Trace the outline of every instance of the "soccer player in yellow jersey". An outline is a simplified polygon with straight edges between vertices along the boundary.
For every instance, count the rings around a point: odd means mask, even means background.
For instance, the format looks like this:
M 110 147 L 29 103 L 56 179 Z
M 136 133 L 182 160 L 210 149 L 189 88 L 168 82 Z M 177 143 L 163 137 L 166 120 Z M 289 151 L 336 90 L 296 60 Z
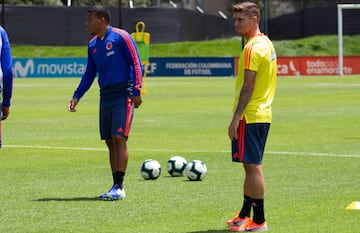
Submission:
M 246 38 L 246 44 L 239 58 L 238 72 L 235 90 L 234 114 L 228 129 L 228 135 L 232 141 L 232 160 L 235 162 L 242 162 L 245 172 L 245 177 L 243 189 L 244 194 L 243 205 L 238 216 L 235 217 L 227 222 L 231 231 L 237 232 L 250 231 L 266 231 L 267 227 L 264 214 L 264 201 L 265 183 L 262 168 L 262 162 L 264 150 L 272 118 L 271 105 L 275 94 L 277 63 L 276 62 L 276 54 L 272 43 L 267 36 L 260 32 L 259 26 L 260 12 L 256 4 L 251 2 L 243 2 L 233 6 L 233 16 L 235 28 L 238 35 Z M 253 216 L 251 219 L 251 210 L 253 210 Z

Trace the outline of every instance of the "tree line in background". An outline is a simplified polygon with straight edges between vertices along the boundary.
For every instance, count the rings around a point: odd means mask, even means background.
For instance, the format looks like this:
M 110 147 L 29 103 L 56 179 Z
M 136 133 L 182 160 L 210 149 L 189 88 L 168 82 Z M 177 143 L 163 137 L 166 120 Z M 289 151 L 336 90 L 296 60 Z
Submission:
M 305 8 L 320 7 L 333 7 L 340 3 L 343 4 L 351 3 L 354 4 L 359 4 L 360 0 L 249 0 L 257 3 L 261 8 L 263 12 L 266 11 L 267 18 L 271 18 L 286 14 L 292 13 Z M 131 5 L 134 7 L 162 7 L 171 6 L 170 2 L 180 7 L 186 3 L 184 2 L 189 0 L 175 0 L 170 1 L 166 0 L 71 0 L 71 6 L 88 6 L 92 5 L 99 4 L 106 6 L 113 6 L 117 7 L 121 1 L 122 7 L 128 7 Z M 13 5 L 34 5 L 57 6 L 66 6 L 68 1 L 69 0 L 4 0 L 6 4 Z M 232 5 L 239 2 L 250 1 L 248 0 L 217 0 L 219 1 L 223 1 L 228 7 L 226 14 L 231 17 L 232 13 L 231 11 Z M 201 5 L 205 0 L 191 0 L 189 1 L 196 1 L 197 4 Z
M 69 0 L 5 0 L 5 3 L 9 5 L 35 5 L 54 6 L 66 6 L 68 1 Z M 119 0 L 71 0 L 71 5 L 74 6 L 86 6 L 98 4 L 106 6 L 118 6 L 119 4 Z M 133 2 L 135 7 L 136 6 L 151 6 L 151 0 L 135 0 L 131 2 Z M 121 0 L 122 6 L 128 6 L 129 2 L 128 0 Z
M 266 7 L 268 18 L 274 18 L 285 14 L 289 14 L 301 10 L 305 8 L 326 7 L 335 7 L 339 4 L 359 4 L 360 0 L 249 0 L 255 2 L 261 7 L 262 12 L 264 12 Z M 236 3 L 247 1 L 248 0 L 236 0 L 232 1 L 230 0 L 231 4 L 228 6 L 230 10 L 232 6 L 235 2 Z

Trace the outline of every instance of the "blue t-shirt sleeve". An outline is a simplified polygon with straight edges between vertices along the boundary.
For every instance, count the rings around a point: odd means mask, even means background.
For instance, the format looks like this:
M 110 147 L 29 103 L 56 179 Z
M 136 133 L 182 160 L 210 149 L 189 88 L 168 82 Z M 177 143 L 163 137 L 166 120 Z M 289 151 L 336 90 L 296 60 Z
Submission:
M 140 93 L 142 85 L 142 73 L 141 60 L 139 55 L 137 49 L 136 45 L 130 34 L 126 33 L 123 36 L 122 40 L 120 40 L 121 46 L 126 57 L 127 62 L 130 66 L 130 80 L 132 81 L 133 87 L 133 95 L 136 96 L 140 96 L 141 93 Z
M 75 98 L 80 99 L 91 86 L 95 78 L 97 72 L 95 63 L 91 55 L 90 50 L 90 46 L 88 49 L 88 55 L 87 64 L 85 72 L 82 77 L 82 78 L 78 87 L 74 93 L 73 98 Z
M 0 30 L 2 42 L 1 55 L 1 67 L 3 74 L 3 83 L 2 98 L 3 96 L 2 104 L 3 106 L 8 107 L 10 106 L 10 100 L 12 95 L 13 83 L 13 78 L 12 59 L 10 47 L 10 43 L 7 34 L 3 28 L 1 28 L 1 32 Z

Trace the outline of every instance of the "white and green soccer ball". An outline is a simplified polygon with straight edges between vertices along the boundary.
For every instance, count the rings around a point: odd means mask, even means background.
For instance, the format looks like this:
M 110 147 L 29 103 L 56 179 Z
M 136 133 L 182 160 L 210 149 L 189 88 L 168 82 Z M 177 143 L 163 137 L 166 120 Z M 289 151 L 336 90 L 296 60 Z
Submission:
M 183 176 L 183 173 L 187 164 L 187 162 L 184 157 L 178 156 L 174 156 L 170 158 L 167 163 L 166 166 L 168 172 L 172 177 L 176 177 Z
M 141 164 L 140 171 L 141 176 L 146 180 L 154 180 L 158 178 L 160 176 L 161 172 L 161 167 L 160 163 L 156 160 L 152 159 L 147 159 Z
M 200 160 L 192 160 L 186 165 L 185 169 L 185 173 L 189 180 L 192 181 L 201 181 L 206 177 L 207 173 L 207 168 L 204 162 Z

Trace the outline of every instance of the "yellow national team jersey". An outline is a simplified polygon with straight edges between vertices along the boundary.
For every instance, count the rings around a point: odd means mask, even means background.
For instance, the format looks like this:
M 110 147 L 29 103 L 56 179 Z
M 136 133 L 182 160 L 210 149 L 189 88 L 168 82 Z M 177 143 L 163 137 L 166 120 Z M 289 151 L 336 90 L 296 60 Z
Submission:
M 276 53 L 272 43 L 266 35 L 262 34 L 249 38 L 239 58 L 238 69 L 238 73 L 235 88 L 235 98 L 233 111 L 237 106 L 240 93 L 244 80 L 244 73 L 245 69 L 257 72 L 256 73 L 256 78 L 254 90 L 252 96 L 241 117 L 245 117 L 247 123 L 271 123 L 272 117 L 271 104 L 275 95 L 277 64 Z

